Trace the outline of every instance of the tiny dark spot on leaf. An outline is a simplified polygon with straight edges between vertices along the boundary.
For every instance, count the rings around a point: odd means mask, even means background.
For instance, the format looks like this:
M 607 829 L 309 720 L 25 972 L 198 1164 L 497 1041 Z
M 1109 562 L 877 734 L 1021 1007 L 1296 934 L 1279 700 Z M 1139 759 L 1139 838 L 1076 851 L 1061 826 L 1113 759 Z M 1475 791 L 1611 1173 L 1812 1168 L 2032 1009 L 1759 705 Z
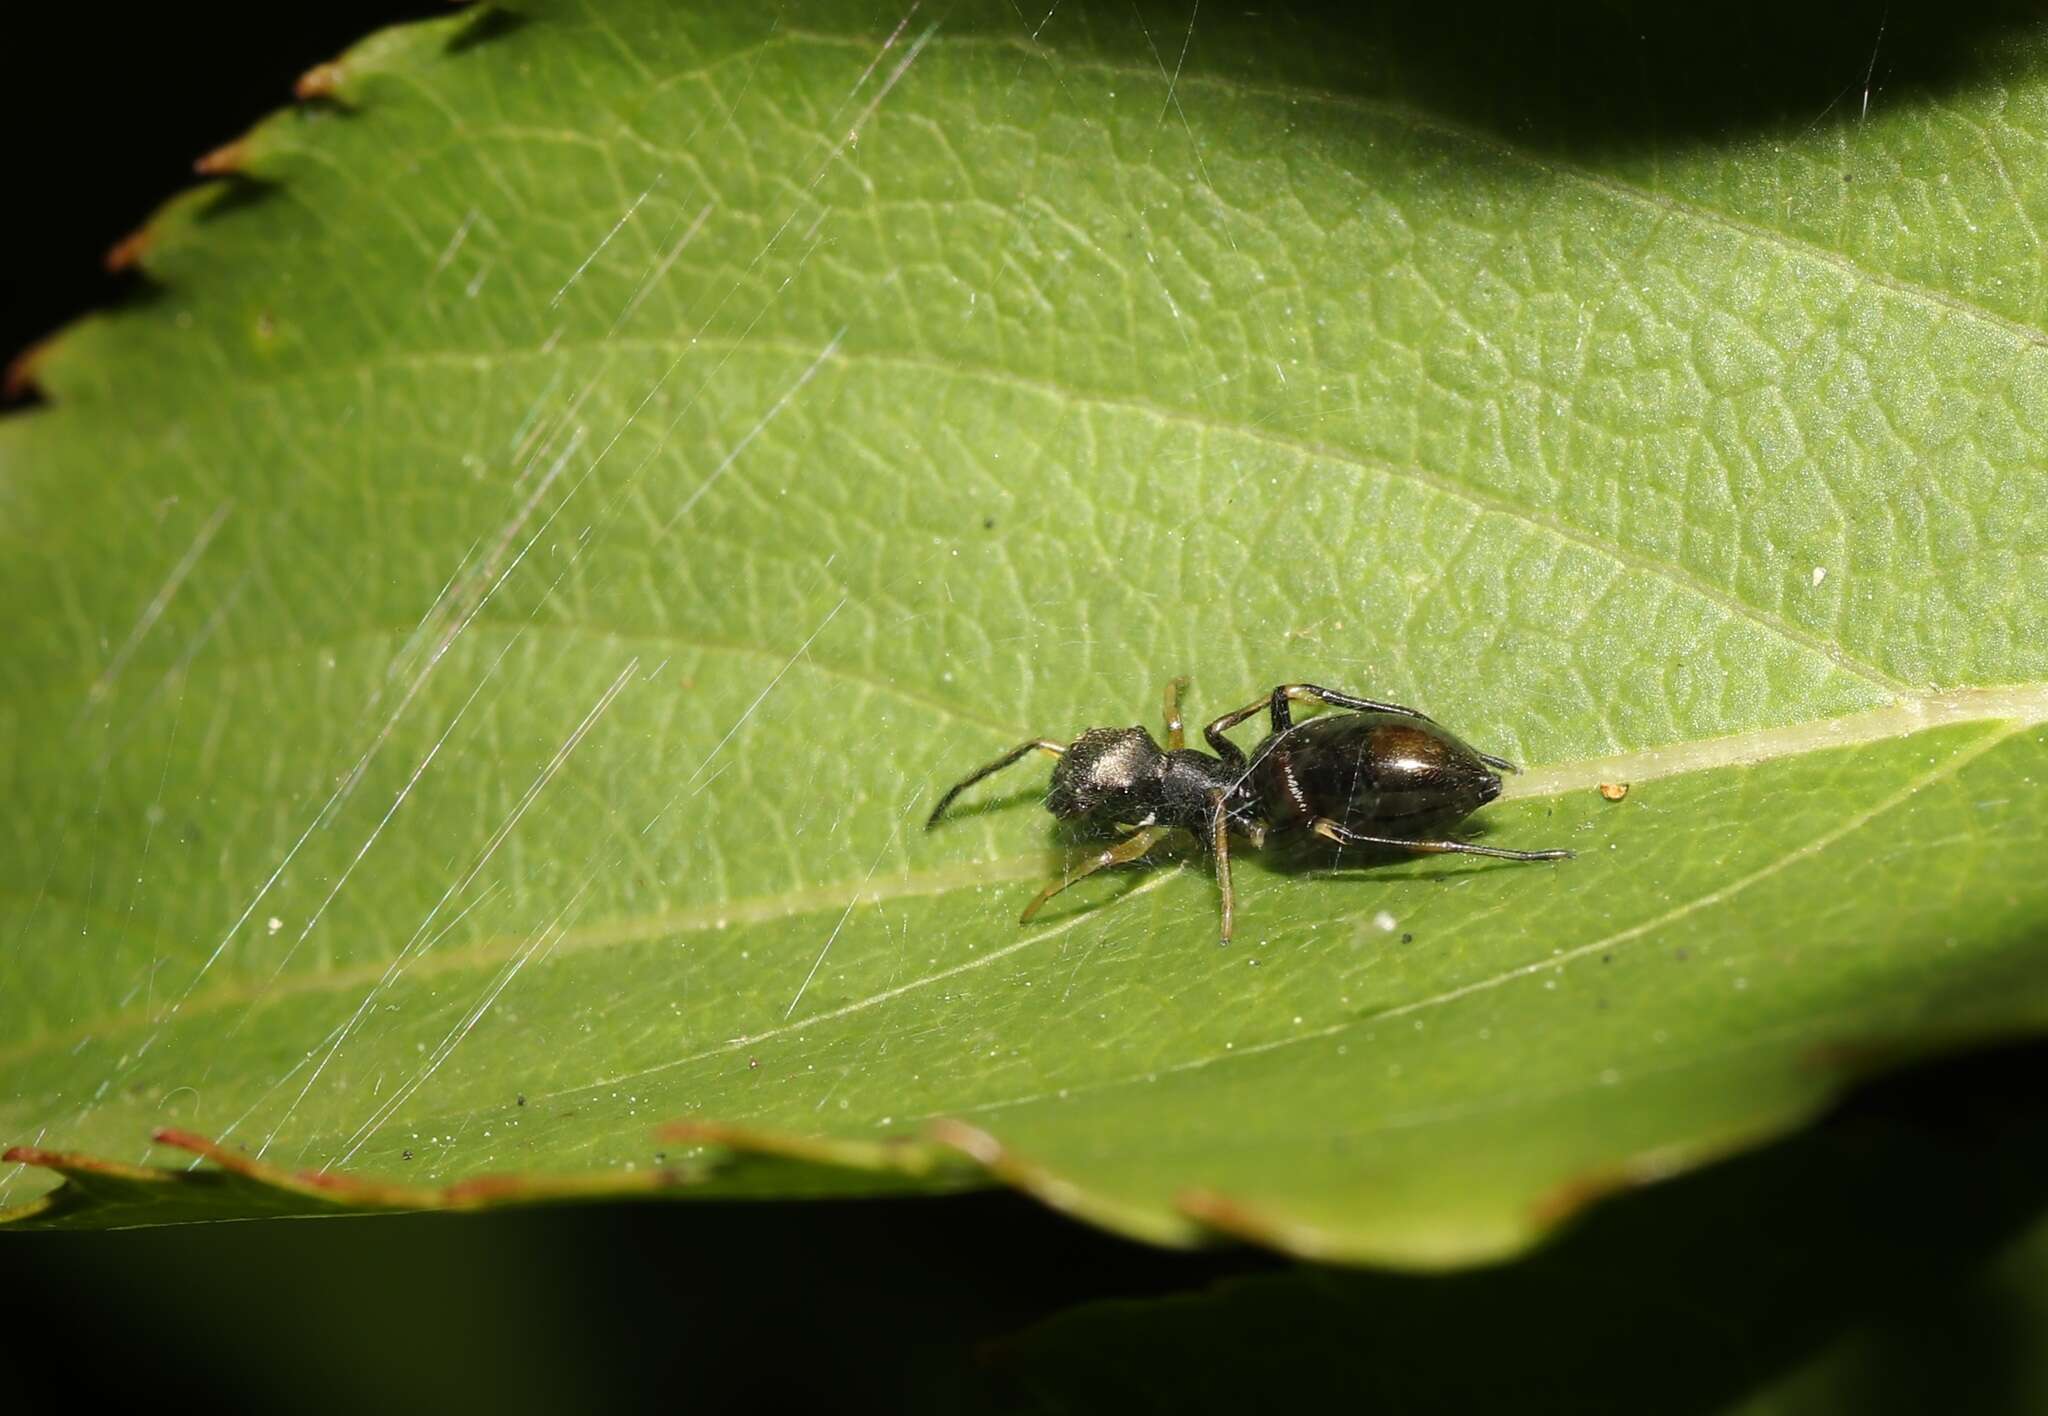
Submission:
M 749 1070 L 758 1069 L 759 1063 L 757 1058 L 749 1057 L 748 1062 Z
M 1401 936 L 1401 943 L 1406 944 L 1412 943 L 1415 937 L 1412 932 L 1404 932 Z
M 1682 962 L 1688 960 L 1690 956 L 1690 949 L 1680 948 L 1674 951 L 1674 958 L 1678 961 Z
M 403 1149 L 401 1152 L 401 1160 L 410 1161 L 413 1157 L 413 1152 L 409 1149 Z
M 524 1107 L 527 1103 L 527 1097 L 523 1094 L 516 1095 L 516 1106 Z
M 983 521 L 984 530 L 993 530 L 996 524 L 995 517 L 985 517 Z

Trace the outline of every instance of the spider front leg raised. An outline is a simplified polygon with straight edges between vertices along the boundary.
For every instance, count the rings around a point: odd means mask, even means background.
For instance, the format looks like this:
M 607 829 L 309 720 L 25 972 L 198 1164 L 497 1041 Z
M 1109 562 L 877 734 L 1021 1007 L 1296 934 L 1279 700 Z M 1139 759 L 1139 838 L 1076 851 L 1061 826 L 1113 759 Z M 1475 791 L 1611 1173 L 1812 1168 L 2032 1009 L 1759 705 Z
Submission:
M 1044 752 L 1056 758 L 1062 756 L 1066 750 L 1065 746 L 1049 739 L 1038 739 L 1024 742 L 976 770 L 950 788 L 940 799 L 925 823 L 928 830 L 935 825 L 950 805 L 963 791 L 989 776 L 1012 765 L 1034 751 Z
M 1045 888 L 1027 905 L 1020 918 L 1020 923 L 1029 923 L 1044 905 L 1065 889 L 1101 869 L 1138 860 L 1176 828 L 1165 826 L 1155 826 L 1138 830 L 1089 859 L 1081 869 L 1064 871 L 1062 877 Z

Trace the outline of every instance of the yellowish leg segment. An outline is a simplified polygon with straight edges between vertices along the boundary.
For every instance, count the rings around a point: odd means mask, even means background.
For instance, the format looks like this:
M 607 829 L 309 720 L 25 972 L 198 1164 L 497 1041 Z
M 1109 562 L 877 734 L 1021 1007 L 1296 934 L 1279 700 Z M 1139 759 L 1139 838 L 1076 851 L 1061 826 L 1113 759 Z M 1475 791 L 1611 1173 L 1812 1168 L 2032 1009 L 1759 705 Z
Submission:
M 1065 889 L 1099 870 L 1139 859 L 1176 828 L 1166 826 L 1155 826 L 1137 831 L 1091 858 L 1078 870 L 1070 869 L 1058 880 L 1047 886 L 1026 906 L 1019 923 L 1028 923 L 1048 901 Z
M 1189 679 L 1185 676 L 1179 676 L 1171 680 L 1166 687 L 1164 695 L 1164 717 L 1167 735 L 1167 750 L 1172 751 L 1182 750 L 1185 745 L 1185 729 L 1180 707 L 1180 694 L 1188 687 Z
M 1212 793 L 1212 813 L 1210 827 L 1210 843 L 1215 859 L 1215 868 L 1221 895 L 1221 943 L 1227 945 L 1231 939 L 1233 927 L 1234 901 L 1228 849 L 1229 820 L 1226 809 L 1226 797 L 1222 792 Z

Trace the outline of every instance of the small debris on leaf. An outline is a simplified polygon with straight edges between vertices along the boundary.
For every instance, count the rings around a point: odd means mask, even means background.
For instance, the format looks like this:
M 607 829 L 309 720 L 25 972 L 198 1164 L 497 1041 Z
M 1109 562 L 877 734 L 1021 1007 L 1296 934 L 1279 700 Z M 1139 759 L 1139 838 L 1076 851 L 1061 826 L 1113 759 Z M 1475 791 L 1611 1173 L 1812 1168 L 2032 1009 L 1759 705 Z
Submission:
M 1598 788 L 1600 795 L 1605 799 L 1611 802 L 1617 802 L 1622 800 L 1629 794 L 1630 785 L 1626 783 L 1601 783 Z

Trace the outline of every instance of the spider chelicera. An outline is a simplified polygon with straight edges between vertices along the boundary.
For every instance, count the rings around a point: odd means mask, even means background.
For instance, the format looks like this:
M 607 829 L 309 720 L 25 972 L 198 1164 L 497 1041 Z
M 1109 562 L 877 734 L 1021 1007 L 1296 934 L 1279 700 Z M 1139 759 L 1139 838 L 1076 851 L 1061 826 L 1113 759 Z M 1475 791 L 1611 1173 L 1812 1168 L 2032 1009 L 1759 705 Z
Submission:
M 1057 893 L 1097 870 L 1138 860 L 1173 832 L 1187 830 L 1214 856 L 1221 895 L 1221 940 L 1229 942 L 1234 917 L 1228 846 L 1233 832 L 1259 848 L 1268 835 L 1312 835 L 1336 844 L 1412 853 L 1459 853 L 1522 861 L 1569 859 L 1571 850 L 1511 850 L 1440 838 L 1439 834 L 1500 794 L 1500 772 L 1518 771 L 1511 762 L 1475 750 L 1418 710 L 1302 683 L 1285 684 L 1208 724 L 1203 734 L 1213 754 L 1187 748 L 1179 700 L 1188 680 L 1176 677 L 1165 689 L 1166 749 L 1143 727 L 1088 729 L 1069 745 L 1043 738 L 1026 741 L 968 775 L 942 795 L 926 824 L 931 828 L 966 788 L 1038 751 L 1058 758 L 1045 802 L 1049 812 L 1061 819 L 1127 831 L 1120 840 L 1081 860 L 1029 902 L 1021 918 L 1026 923 Z M 1225 733 L 1263 711 L 1270 715 L 1269 734 L 1248 757 Z M 1349 711 L 1293 722 L 1289 705 L 1303 700 Z

